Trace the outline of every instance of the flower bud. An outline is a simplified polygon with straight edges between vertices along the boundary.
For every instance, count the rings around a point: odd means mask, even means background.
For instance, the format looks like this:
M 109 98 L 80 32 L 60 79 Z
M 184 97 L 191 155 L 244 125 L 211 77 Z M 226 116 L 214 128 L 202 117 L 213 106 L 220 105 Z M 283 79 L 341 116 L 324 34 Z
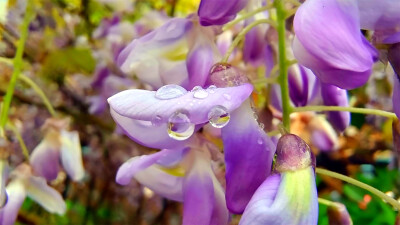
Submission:
M 293 134 L 284 134 L 279 140 L 277 145 L 276 156 L 277 154 L 275 168 L 276 172 L 294 171 L 306 168 L 312 165 L 315 167 L 315 161 L 314 156 L 311 151 L 309 146 L 299 137 Z
M 345 206 L 346 205 L 344 205 L 340 203 L 334 203 L 328 207 L 328 212 L 329 224 L 334 225 L 352 225 L 353 223 L 351 218 Z

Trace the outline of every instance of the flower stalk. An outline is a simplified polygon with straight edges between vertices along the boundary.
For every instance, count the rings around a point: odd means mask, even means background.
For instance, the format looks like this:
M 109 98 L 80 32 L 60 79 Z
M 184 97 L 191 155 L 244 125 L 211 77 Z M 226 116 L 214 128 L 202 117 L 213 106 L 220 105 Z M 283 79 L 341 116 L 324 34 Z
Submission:
M 17 45 L 16 55 L 13 61 L 13 66 L 14 68 L 10 82 L 7 89 L 6 96 L 5 94 L 2 110 L 0 116 L 0 127 L 4 128 L 7 122 L 8 117 L 8 113 L 12 99 L 16 83 L 20 75 L 22 67 L 23 61 L 23 56 L 25 44 L 28 34 L 28 29 L 30 22 L 33 18 L 35 14 L 34 5 L 34 1 L 28 1 L 25 15 L 23 21 L 21 29 L 21 35 Z
M 312 106 L 296 107 L 292 109 L 292 112 L 296 112 L 317 111 L 346 111 L 354 113 L 358 113 L 362 114 L 373 115 L 381 116 L 393 119 L 397 118 L 396 114 L 389 112 L 381 110 L 376 109 L 360 108 L 352 107 L 332 106 L 326 106 L 320 105 L 322 106 Z

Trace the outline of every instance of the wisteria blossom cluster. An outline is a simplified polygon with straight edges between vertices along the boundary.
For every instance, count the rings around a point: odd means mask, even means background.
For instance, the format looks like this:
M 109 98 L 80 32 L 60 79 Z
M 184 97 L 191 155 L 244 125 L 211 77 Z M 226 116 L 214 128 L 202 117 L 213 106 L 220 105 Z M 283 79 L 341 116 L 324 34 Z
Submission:
M 342 144 L 341 139 L 350 129 L 352 112 L 388 118 L 393 153 L 399 160 L 390 165 L 400 166 L 400 43 L 400 0 L 200 0 L 196 10 L 184 16 L 173 16 L 178 9 L 172 7 L 170 14 L 154 10 L 138 18 L 127 18 L 126 14 L 141 11 L 127 1 L 94 1 L 115 12 L 99 22 L 99 27 L 90 26 L 97 19 L 82 12 L 88 19 L 89 34 L 69 41 L 67 36 L 79 29 L 66 29 L 55 42 L 58 47 L 67 49 L 68 43 L 73 41 L 75 46 L 91 45 L 90 59 L 95 61 L 92 77 L 88 78 L 78 72 L 66 78 L 59 78 L 63 68 L 54 68 L 54 84 L 69 96 L 73 105 L 78 105 L 78 111 L 60 106 L 55 110 L 50 102 L 43 91 L 25 74 L 23 62 L 25 42 L 29 32 L 34 33 L 52 23 L 78 27 L 79 20 L 69 15 L 48 22 L 46 16 L 34 18 L 35 7 L 42 6 L 40 1 L 16 1 L 14 11 L 6 12 L 7 1 L 0 0 L 0 31 L 22 24 L 14 60 L 10 63 L 0 58 L 14 68 L 1 105 L 0 124 L 0 225 L 14 224 L 27 196 L 51 213 L 64 214 L 68 207 L 65 201 L 67 187 L 61 195 L 55 184 L 60 180 L 82 184 L 89 175 L 85 171 L 80 134 L 67 115 L 75 116 L 75 123 L 83 126 L 90 119 L 108 129 L 109 136 L 89 125 L 87 129 L 105 139 L 126 136 L 147 150 L 152 149 L 153 154 L 133 155 L 122 164 L 114 175 L 118 187 L 131 185 L 135 180 L 150 193 L 154 193 L 166 199 L 182 203 L 182 225 L 222 225 L 229 224 L 252 225 L 309 225 L 318 224 L 321 204 L 327 206 L 329 224 L 353 224 L 350 214 L 342 203 L 325 199 L 317 188 L 316 174 L 340 179 L 365 189 L 392 205 L 394 210 L 400 210 L 400 203 L 389 195 L 349 177 L 322 168 L 318 165 L 316 155 L 336 153 Z M 17 117 L 10 116 L 10 106 L 16 84 L 20 79 L 38 93 L 50 114 L 49 118 L 35 121 L 40 127 L 41 142 L 29 152 L 19 131 L 23 125 Z M 25 160 L 10 166 L 12 143 L 6 130 L 13 131 L 23 150 Z M 385 76 L 390 81 L 388 85 L 389 100 L 374 95 L 375 86 L 369 85 L 375 76 Z M 372 93 L 364 108 L 355 107 L 355 91 L 367 86 Z M 66 90 L 65 84 L 84 87 L 77 92 Z M 84 67 L 86 62 L 78 62 L 67 54 L 66 59 Z M 118 155 L 111 146 L 105 156 Z M 108 116 L 115 128 L 103 123 Z M 87 145 L 96 147 L 96 140 L 91 139 Z M 86 117 L 76 117 L 82 110 Z
M 125 186 L 133 178 L 156 193 L 170 199 L 183 202 L 183 224 L 229 224 L 230 214 L 243 214 L 239 224 L 316 224 L 318 220 L 318 198 L 315 182 L 315 159 L 308 145 L 298 136 L 284 132 L 279 140 L 266 134 L 264 125 L 258 117 L 254 107 L 254 89 L 251 84 L 251 77 L 240 69 L 246 67 L 238 60 L 242 59 L 247 67 L 265 67 L 264 80 L 282 80 L 288 84 L 271 83 L 269 105 L 274 108 L 276 117 L 306 106 L 321 103 L 326 106 L 349 107 L 347 91 L 364 85 L 368 80 L 378 59 L 389 61 L 395 70 L 393 77 L 393 110 L 399 116 L 399 53 L 396 43 L 400 41 L 400 3 L 394 1 L 308 0 L 303 3 L 290 2 L 202 0 L 197 13 L 184 18 L 173 18 L 144 36 L 133 40 L 118 56 L 117 62 L 121 70 L 128 75 L 134 75 L 141 81 L 149 85 L 150 90 L 132 89 L 120 92 L 108 99 L 112 116 L 120 128 L 134 141 L 148 147 L 160 149 L 156 154 L 133 157 L 120 167 L 115 181 Z M 338 136 L 350 123 L 350 113 L 345 110 L 334 110 L 327 114 L 327 121 L 316 114 L 310 115 L 315 121 L 308 141 L 323 151 L 335 151 Z M 225 180 L 218 179 L 213 162 L 215 151 L 212 142 L 216 139 L 222 139 L 225 168 Z M 235 44 L 225 27 L 239 28 L 248 25 L 236 38 L 245 35 L 242 50 L 226 48 Z M 283 74 L 287 79 L 275 75 L 274 65 L 278 58 L 281 71 L 287 61 L 294 62 Z M 291 16 L 290 11 L 294 11 L 293 29 L 289 28 L 286 35 L 282 37 L 282 29 L 288 29 L 284 19 Z M 348 214 L 343 209 L 339 215 L 343 217 L 340 224 L 352 224 Z M 386 45 L 387 57 L 380 56 L 377 46 Z M 279 43 L 282 39 L 292 43 L 291 48 L 284 46 L 283 52 Z M 362 34 L 361 29 L 372 30 L 373 36 Z M 224 55 L 229 57 L 230 65 L 224 59 Z M 252 12 L 263 7 L 265 11 Z M 242 17 L 236 14 L 244 10 Z M 291 102 L 284 98 L 287 93 Z M 280 56 L 284 52 L 288 58 Z M 249 25 L 262 21 L 254 26 Z

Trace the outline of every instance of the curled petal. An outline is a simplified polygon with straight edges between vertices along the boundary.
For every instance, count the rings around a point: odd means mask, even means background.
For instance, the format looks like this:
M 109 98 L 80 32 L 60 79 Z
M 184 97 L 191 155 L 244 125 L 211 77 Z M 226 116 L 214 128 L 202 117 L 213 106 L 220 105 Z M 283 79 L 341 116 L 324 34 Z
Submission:
M 326 121 L 326 119 L 321 116 L 315 116 L 310 123 L 310 127 L 312 128 L 311 139 L 313 145 L 320 149 L 322 151 L 327 151 L 336 150 L 338 147 L 338 137 L 335 131 L 331 125 L 331 124 Z
M 363 36 L 360 32 L 357 4 L 357 1 L 315 0 L 305 1 L 297 11 L 294 20 L 294 28 L 296 35 L 293 45 L 294 56 L 298 59 L 299 63 L 309 68 L 325 83 L 332 84 L 341 88 L 348 89 L 352 89 L 360 86 L 366 83 L 370 75 L 372 65 L 377 58 L 377 51 Z
M 26 192 L 23 183 L 19 180 L 14 180 L 8 184 L 6 190 L 8 194 L 8 201 L 4 208 L 0 209 L 0 224 L 5 225 L 10 225 L 14 224 L 18 215 L 19 210 L 26 196 Z
M 211 92 L 206 90 L 204 90 L 207 96 L 203 98 L 194 98 L 195 92 L 189 92 L 179 97 L 168 99 L 160 99 L 156 97 L 156 92 L 136 89 L 128 90 L 121 92 L 109 98 L 108 101 L 112 109 L 119 115 L 133 119 L 148 121 L 154 121 L 157 117 L 157 122 L 168 122 L 169 117 L 176 112 L 182 110 L 188 112 L 191 123 L 198 124 L 208 122 L 208 114 L 212 108 L 218 105 L 223 106 L 227 109 L 228 112 L 231 112 L 240 106 L 243 101 L 251 94 L 253 87 L 249 84 L 245 84 L 237 87 L 217 88 Z
M 246 0 L 201 0 L 198 12 L 198 17 L 199 15 L 201 25 L 205 26 L 214 25 L 222 25 L 234 19 L 237 13 L 245 7 L 248 1 Z
M 56 213 L 61 215 L 65 213 L 66 209 L 66 205 L 60 193 L 51 187 L 47 185 L 46 180 L 41 177 L 36 177 L 32 176 L 28 178 L 26 185 L 26 189 L 27 195 L 39 204 L 49 212 L 52 213 Z
M 163 123 L 159 125 L 153 125 L 150 121 L 135 120 L 128 117 L 123 116 L 119 114 L 111 108 L 110 112 L 113 118 L 118 125 L 123 131 L 126 135 L 136 142 L 140 144 L 148 147 L 161 149 L 164 148 L 178 148 L 183 146 L 189 139 L 185 141 L 180 141 L 173 139 L 168 135 L 167 130 L 167 124 Z
M 313 82 L 308 80 L 310 80 L 314 79 L 315 81 L 315 76 L 313 75 L 311 71 L 304 67 L 300 66 L 292 66 L 289 70 L 288 74 L 289 90 L 289 94 L 292 101 L 295 106 L 304 106 L 306 105 L 311 94 L 310 93 L 313 89 L 312 85 L 310 88 L 309 84 Z
M 62 130 L 60 135 L 61 145 L 61 161 L 64 168 L 67 173 L 72 179 L 72 180 L 77 181 L 81 180 L 84 176 L 84 171 L 82 157 L 82 151 L 79 138 L 79 135 L 77 131 L 69 132 L 65 130 Z
M 154 191 L 156 193 L 166 198 L 177 201 L 183 201 L 183 193 L 182 188 L 183 182 L 183 178 L 181 174 L 173 174 L 166 172 L 167 170 L 162 168 L 167 168 L 158 164 L 158 162 L 166 164 L 170 155 L 178 155 L 182 154 L 182 151 L 174 150 L 164 150 L 157 153 L 151 155 L 134 157 L 129 160 L 122 165 L 117 172 L 117 176 L 116 181 L 120 184 L 125 185 L 129 183 L 131 178 L 135 178 L 138 182 Z
M 266 181 L 259 187 L 247 206 L 239 224 L 241 225 L 260 224 L 283 225 L 289 224 L 306 225 L 316 225 L 318 221 L 318 199 L 315 181 L 314 169 L 311 166 L 300 170 L 290 172 L 286 172 L 268 177 Z
M 58 141 L 58 135 L 50 135 L 50 137 L 48 136 L 43 140 L 40 143 L 33 151 L 30 158 L 30 163 L 35 173 L 36 174 L 44 177 L 48 180 L 53 180 L 57 177 L 59 170 L 60 148 Z
M 348 102 L 347 91 L 345 90 L 332 85 L 322 83 L 321 86 L 321 93 L 324 104 L 328 106 L 341 106 L 346 107 L 348 106 Z M 346 128 L 350 123 L 350 112 L 328 112 L 328 119 L 334 127 L 340 131 L 344 131 Z
M 226 197 L 227 205 L 230 211 L 236 213 L 242 213 L 254 192 L 270 173 L 274 152 L 274 145 L 270 139 L 260 127 L 254 117 L 250 104 L 250 100 L 247 100 L 236 110 L 231 115 L 231 120 L 222 130 L 222 138 L 224 145 L 226 168 Z

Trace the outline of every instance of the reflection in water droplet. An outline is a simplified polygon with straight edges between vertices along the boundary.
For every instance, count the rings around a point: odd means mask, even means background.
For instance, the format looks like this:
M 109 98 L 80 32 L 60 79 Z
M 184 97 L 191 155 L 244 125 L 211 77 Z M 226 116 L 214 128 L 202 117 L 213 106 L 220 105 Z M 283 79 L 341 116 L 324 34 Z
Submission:
M 207 97 L 208 97 L 209 93 L 208 95 L 208 92 L 201 87 L 200 86 L 196 86 L 192 89 L 193 95 L 193 97 L 199 99 L 203 99 Z
M 226 100 L 231 100 L 231 96 L 228 94 L 223 94 L 223 96 L 224 96 Z
M 168 85 L 166 85 L 160 88 L 156 91 L 155 97 L 159 99 L 164 100 L 176 98 L 182 96 L 187 93 L 186 89 L 178 85 L 172 84 Z
M 212 126 L 217 128 L 221 128 L 227 125 L 230 119 L 230 115 L 226 108 L 222 106 L 218 105 L 218 106 L 213 107 L 208 114 L 208 117 L 209 121 Z
M 215 93 L 215 92 L 217 88 L 215 85 L 210 85 L 207 89 L 208 92 L 212 94 Z
M 189 115 L 186 111 L 178 111 L 171 115 L 171 116 L 168 121 L 168 129 L 167 131 L 170 137 L 177 140 L 185 140 L 189 138 L 194 132 L 195 125 L 194 124 L 190 122 Z

